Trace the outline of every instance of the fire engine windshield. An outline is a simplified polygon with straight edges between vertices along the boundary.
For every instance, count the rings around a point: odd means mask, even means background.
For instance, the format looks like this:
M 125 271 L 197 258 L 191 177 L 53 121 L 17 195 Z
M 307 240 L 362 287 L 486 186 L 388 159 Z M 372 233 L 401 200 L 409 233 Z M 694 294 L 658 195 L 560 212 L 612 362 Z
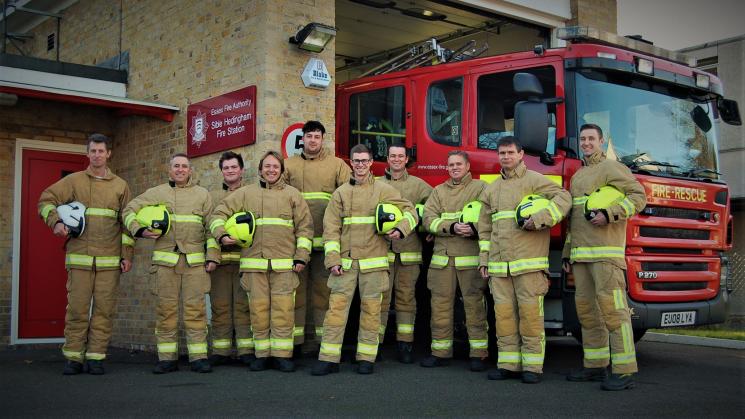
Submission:
M 633 169 L 672 175 L 717 179 L 717 126 L 714 122 L 714 107 L 709 103 L 696 98 L 691 90 L 678 86 L 663 84 L 645 79 L 629 78 L 628 74 L 617 74 L 603 73 L 590 70 L 583 70 L 576 75 L 576 88 L 578 127 L 585 123 L 594 123 L 603 128 L 607 155 L 624 163 Z

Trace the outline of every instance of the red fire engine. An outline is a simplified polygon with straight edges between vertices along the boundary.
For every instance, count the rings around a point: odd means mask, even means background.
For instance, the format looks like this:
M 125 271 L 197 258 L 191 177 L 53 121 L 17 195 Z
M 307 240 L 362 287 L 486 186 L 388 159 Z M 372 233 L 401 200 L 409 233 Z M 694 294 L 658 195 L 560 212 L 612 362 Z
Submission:
M 581 165 L 577 127 L 592 122 L 604 128 L 608 156 L 628 165 L 645 187 L 648 207 L 628 222 L 626 250 L 628 298 L 637 339 L 649 328 L 724 322 L 728 290 L 728 268 L 723 252 L 732 247 L 732 223 L 727 185 L 719 179 L 717 149 L 719 121 L 740 124 L 737 103 L 723 98 L 721 82 L 715 76 L 693 68 L 684 56 L 634 40 L 583 28 L 561 28 L 557 37 L 569 42 L 565 48 L 548 49 L 538 46 L 532 51 L 469 59 L 440 48 L 434 41 L 371 71 L 374 75 L 353 80 L 336 87 L 336 152 L 345 159 L 351 146 L 363 142 L 374 152 L 374 173 L 383 175 L 388 144 L 395 139 L 403 140 L 411 151 L 409 172 L 435 185 L 447 179 L 445 167 L 447 153 L 456 148 L 469 152 L 473 176 L 491 182 L 499 173 L 496 142 L 504 136 L 515 135 L 526 149 L 525 164 L 569 189 L 570 179 Z M 560 271 L 560 259 L 567 226 L 555 226 L 551 233 L 551 286 L 545 305 L 546 330 L 575 333 L 580 330 L 574 306 L 573 279 Z M 447 63 L 421 67 L 438 59 Z

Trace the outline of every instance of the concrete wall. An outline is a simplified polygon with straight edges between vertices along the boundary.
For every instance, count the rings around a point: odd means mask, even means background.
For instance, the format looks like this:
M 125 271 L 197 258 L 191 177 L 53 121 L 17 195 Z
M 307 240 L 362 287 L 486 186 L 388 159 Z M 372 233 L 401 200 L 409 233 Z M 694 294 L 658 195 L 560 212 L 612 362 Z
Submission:
M 617 33 L 617 4 L 616 0 L 571 0 L 570 4 L 572 19 L 567 22 L 567 26 L 588 26 L 605 31 L 613 33 Z

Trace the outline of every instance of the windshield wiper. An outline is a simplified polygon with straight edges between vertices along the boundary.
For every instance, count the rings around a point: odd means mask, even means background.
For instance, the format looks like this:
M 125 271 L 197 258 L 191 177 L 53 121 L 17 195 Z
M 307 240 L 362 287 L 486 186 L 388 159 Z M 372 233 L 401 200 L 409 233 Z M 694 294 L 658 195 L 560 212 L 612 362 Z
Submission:
M 695 169 L 691 169 L 684 174 L 688 177 L 698 177 L 698 175 L 703 174 L 713 174 L 721 176 L 722 174 L 719 172 L 715 170 L 706 168 L 699 168 Z
M 631 169 L 636 169 L 643 166 L 658 166 L 665 167 L 680 168 L 680 166 L 670 163 L 651 160 L 646 161 L 642 160 L 631 161 L 627 166 Z

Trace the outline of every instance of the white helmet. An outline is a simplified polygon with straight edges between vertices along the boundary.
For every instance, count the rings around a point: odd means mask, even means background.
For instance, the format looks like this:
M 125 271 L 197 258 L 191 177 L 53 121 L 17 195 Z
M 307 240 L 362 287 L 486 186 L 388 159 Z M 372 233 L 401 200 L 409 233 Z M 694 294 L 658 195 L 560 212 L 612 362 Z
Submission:
M 85 215 L 86 207 L 81 203 L 77 201 L 74 201 L 69 203 L 61 205 L 56 208 L 57 214 L 64 225 L 68 228 L 70 236 L 74 238 L 78 237 L 83 234 L 85 227 Z

